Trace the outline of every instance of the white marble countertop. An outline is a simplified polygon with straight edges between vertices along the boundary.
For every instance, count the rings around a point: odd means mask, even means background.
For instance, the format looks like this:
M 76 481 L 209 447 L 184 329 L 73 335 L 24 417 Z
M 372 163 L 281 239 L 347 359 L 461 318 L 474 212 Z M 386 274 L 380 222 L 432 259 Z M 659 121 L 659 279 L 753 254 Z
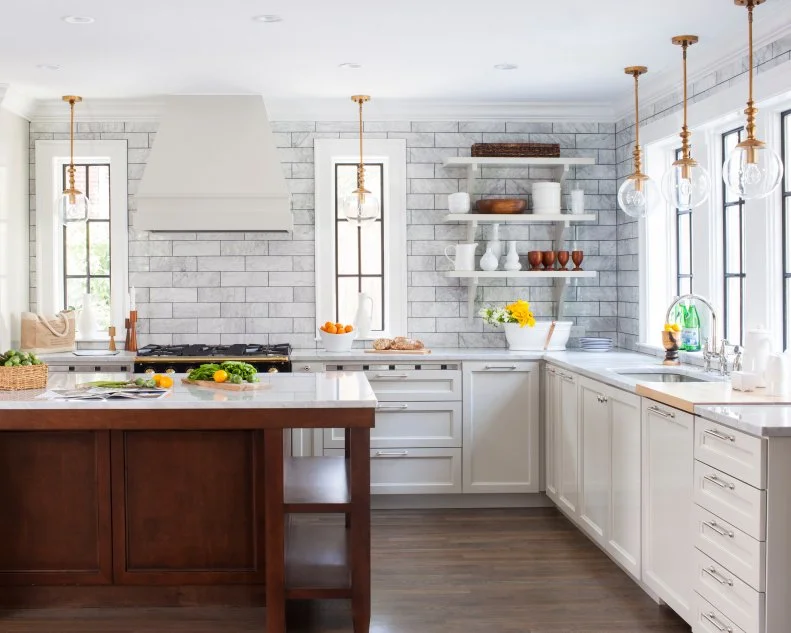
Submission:
M 329 364 L 356 363 L 400 363 L 425 364 L 443 361 L 506 360 L 541 360 L 546 352 L 540 351 L 522 352 L 501 348 L 432 348 L 430 354 L 421 355 L 413 354 L 380 354 L 369 352 L 362 349 L 353 349 L 348 352 L 328 352 L 322 349 L 296 349 L 292 351 L 291 358 L 293 363 L 308 361 L 321 362 Z
M 115 410 L 190 409 L 307 409 L 330 408 L 375 408 L 378 400 L 363 372 L 320 372 L 312 374 L 260 374 L 261 383 L 269 387 L 250 391 L 232 391 L 182 384 L 183 375 L 174 375 L 175 386 L 163 397 L 155 400 L 114 399 L 104 401 L 88 400 L 73 401 L 40 399 L 45 390 L 30 390 L 7 392 L 0 392 L 0 410 L 66 410 L 89 409 Z M 71 389 L 81 383 L 99 380 L 127 380 L 132 374 L 118 373 L 85 373 L 69 372 L 50 375 L 48 389 Z
M 724 425 L 730 428 L 761 437 L 791 437 L 791 405 L 699 405 L 695 407 L 695 414 L 707 419 Z

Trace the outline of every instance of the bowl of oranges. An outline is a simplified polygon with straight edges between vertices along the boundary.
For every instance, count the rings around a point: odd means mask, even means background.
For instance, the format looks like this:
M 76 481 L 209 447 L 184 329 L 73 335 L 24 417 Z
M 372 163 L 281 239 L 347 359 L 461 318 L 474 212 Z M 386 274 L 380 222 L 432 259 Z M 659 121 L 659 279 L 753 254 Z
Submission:
M 356 337 L 356 333 L 352 325 L 345 325 L 341 323 L 334 323 L 329 321 L 319 328 L 320 337 L 325 350 L 329 352 L 347 352 L 351 349 L 353 341 Z

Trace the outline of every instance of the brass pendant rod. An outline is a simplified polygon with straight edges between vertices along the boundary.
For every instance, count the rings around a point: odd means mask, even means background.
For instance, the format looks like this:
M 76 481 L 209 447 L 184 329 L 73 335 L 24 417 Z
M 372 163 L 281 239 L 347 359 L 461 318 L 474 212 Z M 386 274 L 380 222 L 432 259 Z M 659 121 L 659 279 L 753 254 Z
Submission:
M 634 91 L 635 113 L 635 142 L 638 149 L 640 145 L 640 136 L 639 138 L 640 130 L 639 107 L 639 74 L 634 72 Z
M 746 113 L 747 115 L 747 125 L 746 127 L 748 140 L 755 140 L 755 127 L 756 129 L 755 116 L 757 113 L 757 108 L 755 108 L 753 96 L 754 80 L 754 73 L 753 66 L 754 62 L 753 41 L 753 19 L 754 5 L 751 1 L 747 3 L 748 15 L 748 36 L 749 58 L 749 93 Z
M 74 197 L 75 181 L 74 150 L 74 119 L 75 101 L 72 97 L 69 101 L 70 107 L 70 154 L 69 177 L 69 184 L 71 196 Z
M 688 87 L 687 64 L 687 51 L 689 44 L 686 40 L 682 45 L 683 55 L 682 53 L 683 67 L 683 122 L 681 138 L 682 138 L 682 154 L 683 158 L 688 160 L 690 157 L 688 124 Z
M 359 101 L 359 157 L 360 157 L 358 169 L 358 189 L 360 190 L 364 189 L 364 165 L 363 142 L 363 101 L 361 98 Z
M 634 80 L 635 125 L 635 145 L 633 153 L 634 172 L 632 176 L 636 182 L 635 186 L 637 190 L 641 190 L 643 177 L 642 171 L 640 139 L 639 98 L 639 77 L 647 72 L 647 68 L 643 66 L 632 66 L 624 69 L 625 73 L 633 76 Z

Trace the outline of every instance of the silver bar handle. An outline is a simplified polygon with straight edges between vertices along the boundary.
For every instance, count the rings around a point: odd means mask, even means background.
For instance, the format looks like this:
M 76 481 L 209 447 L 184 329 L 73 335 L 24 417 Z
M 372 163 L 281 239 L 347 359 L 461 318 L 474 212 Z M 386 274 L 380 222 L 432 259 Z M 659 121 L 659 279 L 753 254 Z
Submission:
M 712 436 L 718 439 L 725 441 L 735 442 L 736 437 L 732 435 L 725 434 L 713 429 L 705 429 L 704 433 Z
M 720 631 L 724 633 L 733 633 L 733 628 L 720 624 L 716 616 L 713 612 L 700 614 L 708 621 L 713 625 Z
M 714 566 L 704 567 L 703 570 L 704 572 L 713 578 L 720 584 L 724 585 L 733 586 L 733 580 L 729 579 L 718 572 Z
M 408 404 L 391 405 L 387 405 L 379 404 L 376 409 L 383 410 L 407 410 L 409 406 Z
M 517 369 L 517 365 L 504 366 L 490 365 L 486 365 L 484 369 L 488 371 L 494 370 L 507 371 L 512 371 Z
M 735 489 L 735 485 L 733 483 L 724 481 L 715 474 L 711 475 L 705 475 L 704 479 L 709 481 L 713 483 L 722 488 L 733 490 Z
M 649 412 L 652 412 L 666 418 L 673 419 L 675 418 L 675 414 L 671 412 L 666 411 L 656 406 L 653 406 L 648 409 Z
M 398 378 L 405 379 L 409 377 L 407 374 L 393 374 L 388 373 L 384 374 L 377 374 L 376 377 L 378 379 L 383 379 Z
M 601 394 L 597 394 L 597 401 L 600 403 L 606 403 L 608 402 L 608 398 L 605 396 Z
M 715 521 L 710 521 L 708 522 L 704 522 L 703 524 L 711 529 L 718 534 L 724 537 L 734 538 L 735 535 L 733 531 L 726 530 Z
M 376 451 L 375 456 L 376 457 L 392 458 L 407 457 L 409 453 L 406 449 L 402 451 Z

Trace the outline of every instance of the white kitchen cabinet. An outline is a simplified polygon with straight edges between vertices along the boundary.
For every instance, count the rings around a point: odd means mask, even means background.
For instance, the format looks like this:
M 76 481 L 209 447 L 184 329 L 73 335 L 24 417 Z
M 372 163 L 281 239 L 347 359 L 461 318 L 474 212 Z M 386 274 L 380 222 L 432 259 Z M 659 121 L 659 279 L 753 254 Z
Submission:
M 557 456 L 560 421 L 558 408 L 559 384 L 560 379 L 556 368 L 546 364 L 544 371 L 543 395 L 544 429 L 545 450 L 544 454 L 545 474 L 545 489 L 547 495 L 555 504 L 559 504 L 557 483 L 558 473 L 558 461 Z
M 582 377 L 579 382 L 580 418 L 580 519 L 583 528 L 594 541 L 604 547 L 606 543 L 606 535 L 609 510 L 610 476 L 610 422 L 609 409 L 606 398 L 602 392 L 600 383 Z
M 642 581 L 676 612 L 690 624 L 695 620 L 693 590 L 694 568 L 693 497 L 694 427 L 692 415 L 644 398 L 642 402 L 642 444 L 643 536 Z
M 463 492 L 468 493 L 526 493 L 539 492 L 539 364 L 530 362 L 464 362 L 463 367 Z
M 557 492 L 559 507 L 576 520 L 579 516 L 579 421 L 578 398 L 578 376 L 565 370 L 558 370 L 557 394 L 556 399 L 556 414 L 558 421 L 556 444 Z

